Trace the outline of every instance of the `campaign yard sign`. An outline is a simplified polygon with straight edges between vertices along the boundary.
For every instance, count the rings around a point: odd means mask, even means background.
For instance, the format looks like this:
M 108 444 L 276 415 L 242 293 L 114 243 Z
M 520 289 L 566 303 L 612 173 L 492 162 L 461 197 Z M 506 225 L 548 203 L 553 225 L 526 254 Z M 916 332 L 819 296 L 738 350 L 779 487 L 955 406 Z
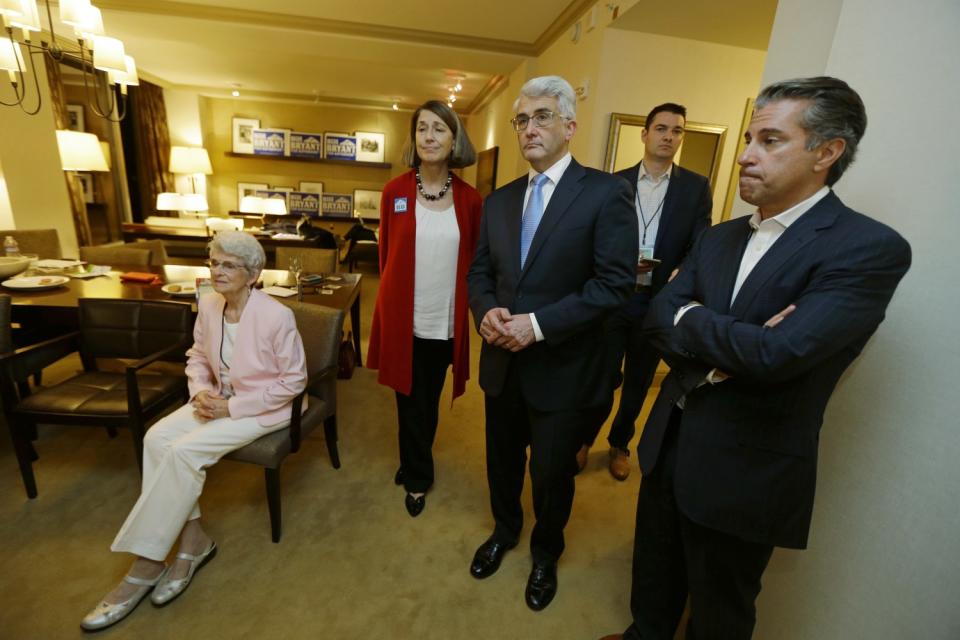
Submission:
M 298 158 L 318 160 L 322 158 L 323 154 L 323 134 L 315 133 L 292 132 L 290 135 L 290 156 Z
M 306 215 L 310 217 L 318 217 L 320 214 L 320 194 L 305 192 L 296 191 L 288 193 L 288 209 L 291 214 L 298 215 Z

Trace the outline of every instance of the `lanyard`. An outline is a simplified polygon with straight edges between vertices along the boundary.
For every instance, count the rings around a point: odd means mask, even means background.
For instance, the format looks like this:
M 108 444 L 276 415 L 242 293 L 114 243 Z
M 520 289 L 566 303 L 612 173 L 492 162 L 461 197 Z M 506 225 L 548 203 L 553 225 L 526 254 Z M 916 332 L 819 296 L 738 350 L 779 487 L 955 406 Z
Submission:
M 662 197 L 655 211 L 649 221 L 645 218 L 640 200 L 639 191 L 639 184 L 635 195 L 636 203 L 641 219 L 643 227 L 641 245 L 646 246 L 647 231 L 649 227 L 658 217 L 662 210 L 666 194 Z

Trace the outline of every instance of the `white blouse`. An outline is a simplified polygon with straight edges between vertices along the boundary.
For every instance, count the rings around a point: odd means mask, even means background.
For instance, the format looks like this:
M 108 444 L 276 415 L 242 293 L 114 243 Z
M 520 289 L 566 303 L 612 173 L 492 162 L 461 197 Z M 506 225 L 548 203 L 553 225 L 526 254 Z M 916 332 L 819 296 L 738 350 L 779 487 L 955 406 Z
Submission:
M 413 333 L 417 337 L 427 339 L 449 339 L 453 337 L 455 291 L 460 234 L 454 207 L 441 211 L 434 211 L 417 202 L 415 209 L 416 221 Z
M 221 395 L 228 399 L 234 395 L 234 391 L 231 383 L 229 366 L 232 362 L 235 340 L 239 322 L 235 323 L 230 323 L 223 320 L 222 324 L 223 332 L 220 353 L 220 378 L 222 385 Z

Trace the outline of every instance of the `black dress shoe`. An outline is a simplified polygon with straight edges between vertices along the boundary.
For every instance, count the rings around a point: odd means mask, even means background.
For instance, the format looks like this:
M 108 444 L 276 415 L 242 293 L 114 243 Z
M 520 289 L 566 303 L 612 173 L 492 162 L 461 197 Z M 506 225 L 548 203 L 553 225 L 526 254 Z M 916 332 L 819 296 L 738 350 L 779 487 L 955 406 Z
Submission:
M 498 570 L 504 555 L 508 550 L 512 549 L 515 545 L 507 545 L 496 541 L 491 537 L 480 546 L 476 551 L 470 567 L 470 572 L 472 576 L 478 579 L 483 579 L 490 576 Z
M 557 589 L 557 576 L 555 564 L 543 565 L 534 563 L 528 581 L 525 594 L 526 603 L 531 610 L 540 611 L 547 607 L 555 596 Z
M 402 466 L 397 471 L 395 475 L 394 480 L 395 485 L 403 485 L 405 478 Z
M 409 493 L 407 493 L 405 499 L 405 505 L 408 512 L 411 517 L 417 517 L 423 510 L 425 506 L 425 494 L 419 497 L 415 497 Z

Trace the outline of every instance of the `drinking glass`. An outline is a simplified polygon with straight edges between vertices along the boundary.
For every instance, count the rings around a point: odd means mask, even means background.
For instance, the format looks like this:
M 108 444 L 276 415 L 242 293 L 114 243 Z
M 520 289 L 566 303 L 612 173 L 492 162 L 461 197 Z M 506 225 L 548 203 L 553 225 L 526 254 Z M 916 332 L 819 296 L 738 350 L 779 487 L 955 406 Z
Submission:
M 300 255 L 290 256 L 288 263 L 288 270 L 294 277 L 296 286 L 299 286 L 301 273 L 302 273 L 302 261 Z

